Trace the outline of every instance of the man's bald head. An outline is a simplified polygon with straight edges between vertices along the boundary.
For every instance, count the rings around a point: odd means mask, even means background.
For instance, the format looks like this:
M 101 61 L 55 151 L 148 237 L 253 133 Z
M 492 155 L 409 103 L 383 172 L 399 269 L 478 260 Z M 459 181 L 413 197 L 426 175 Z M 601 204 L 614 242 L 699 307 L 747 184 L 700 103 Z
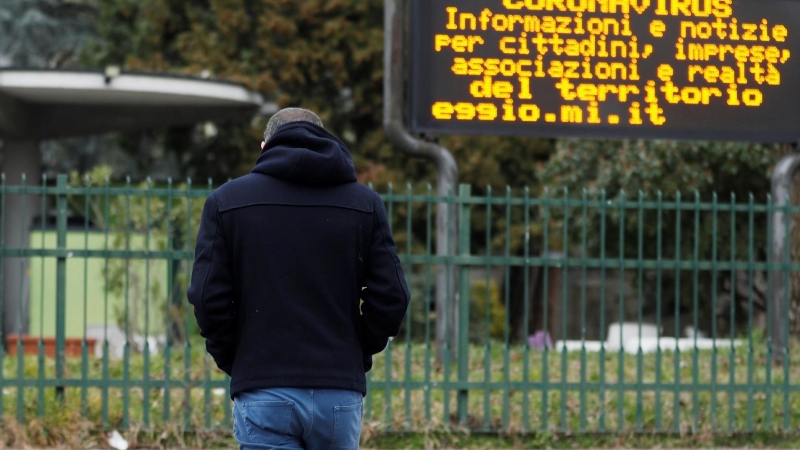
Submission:
M 267 125 L 264 134 L 264 142 L 268 141 L 278 128 L 289 123 L 302 121 L 312 123 L 323 128 L 323 124 L 320 118 L 313 112 L 309 110 L 300 108 L 284 108 L 272 116 Z

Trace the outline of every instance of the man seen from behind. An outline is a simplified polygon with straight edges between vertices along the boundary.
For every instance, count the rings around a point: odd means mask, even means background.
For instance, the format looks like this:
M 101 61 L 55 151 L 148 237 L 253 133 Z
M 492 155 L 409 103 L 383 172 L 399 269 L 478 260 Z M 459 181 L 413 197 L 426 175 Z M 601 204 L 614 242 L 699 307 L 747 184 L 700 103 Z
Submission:
M 384 349 L 390 337 L 398 333 L 410 296 L 380 196 L 357 181 L 351 156 L 343 143 L 323 128 L 321 120 L 311 111 L 289 107 L 276 113 L 267 124 L 261 153 L 251 173 L 227 183 L 211 193 L 205 204 L 197 239 L 194 269 L 188 295 L 208 351 L 220 369 L 231 376 L 231 395 L 234 400 L 234 435 L 242 449 L 358 449 L 361 426 L 362 399 L 366 392 L 365 372 L 371 369 L 373 355 Z

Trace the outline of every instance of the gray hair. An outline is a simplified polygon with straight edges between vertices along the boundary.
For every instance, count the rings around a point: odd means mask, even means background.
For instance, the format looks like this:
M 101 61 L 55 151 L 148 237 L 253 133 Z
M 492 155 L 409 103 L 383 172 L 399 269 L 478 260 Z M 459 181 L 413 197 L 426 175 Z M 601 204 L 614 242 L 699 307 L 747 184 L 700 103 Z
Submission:
M 269 121 L 264 132 L 264 141 L 268 141 L 278 128 L 289 123 L 302 121 L 309 122 L 318 126 L 323 127 L 323 124 L 320 118 L 313 112 L 309 110 L 300 108 L 284 108 L 273 115 Z

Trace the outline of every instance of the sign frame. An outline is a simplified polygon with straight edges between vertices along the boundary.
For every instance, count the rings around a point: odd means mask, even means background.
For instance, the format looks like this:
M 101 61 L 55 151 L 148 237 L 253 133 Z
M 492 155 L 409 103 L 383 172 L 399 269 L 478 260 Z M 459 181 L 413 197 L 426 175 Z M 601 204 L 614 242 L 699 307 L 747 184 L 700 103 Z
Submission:
M 643 126 L 601 124 L 597 125 L 558 123 L 547 123 L 542 119 L 524 126 L 519 124 L 510 125 L 499 120 L 499 115 L 494 121 L 481 123 L 476 119 L 469 121 L 437 121 L 431 117 L 430 109 L 434 101 L 432 95 L 422 93 L 426 90 L 436 90 L 437 86 L 430 86 L 432 74 L 431 59 L 419 51 L 427 44 L 430 48 L 426 51 L 432 55 L 432 43 L 422 41 L 433 36 L 436 31 L 422 32 L 419 27 L 426 15 L 426 8 L 445 8 L 445 2 L 438 0 L 409 0 L 411 4 L 409 13 L 408 36 L 410 47 L 409 58 L 408 105 L 407 122 L 412 132 L 427 135 L 457 134 L 513 136 L 596 138 L 605 139 L 657 139 L 772 142 L 796 142 L 800 135 L 800 84 L 793 88 L 790 83 L 800 83 L 800 40 L 792 34 L 800 32 L 800 19 L 795 19 L 796 27 L 790 30 L 789 38 L 779 44 L 792 50 L 792 54 L 787 64 L 789 68 L 782 76 L 780 86 L 766 86 L 764 95 L 766 99 L 780 97 L 782 103 L 790 103 L 781 96 L 786 89 L 793 89 L 792 98 L 796 98 L 793 110 L 787 113 L 798 120 L 792 122 L 792 126 L 783 125 L 781 129 L 749 129 L 746 125 L 748 121 L 736 113 L 745 113 L 749 110 L 740 106 L 738 111 L 727 105 L 703 105 L 690 113 L 695 116 L 713 114 L 715 110 L 730 111 L 732 117 L 737 118 L 738 125 L 730 125 L 731 117 L 724 117 L 709 126 L 690 128 L 669 125 L 669 114 L 666 126 L 655 126 L 648 122 L 646 114 L 641 112 L 645 122 Z M 770 3 L 795 7 L 800 18 L 800 0 L 731 0 L 734 10 L 743 6 L 765 8 Z M 459 99 L 442 99 L 454 103 L 458 101 L 478 103 L 468 92 L 464 92 Z M 560 107 L 575 105 L 571 102 L 548 106 L 548 112 L 560 113 Z M 662 104 L 673 117 L 688 109 L 676 110 L 676 105 Z M 502 0 L 482 0 L 488 5 L 502 5 Z M 760 116 L 762 128 L 773 123 Z M 465 5 L 465 1 L 452 1 L 446 4 Z M 698 105 L 679 105 L 680 108 L 698 108 Z M 422 112 L 427 108 L 429 117 L 422 119 Z M 456 80 L 462 77 L 450 73 L 450 77 Z M 453 53 L 447 53 L 446 59 L 452 60 Z M 468 6 L 480 0 L 469 0 Z M 497 99 L 491 99 L 500 109 Z M 463 77 L 473 80 L 479 77 Z M 758 111 L 765 115 L 769 111 Z

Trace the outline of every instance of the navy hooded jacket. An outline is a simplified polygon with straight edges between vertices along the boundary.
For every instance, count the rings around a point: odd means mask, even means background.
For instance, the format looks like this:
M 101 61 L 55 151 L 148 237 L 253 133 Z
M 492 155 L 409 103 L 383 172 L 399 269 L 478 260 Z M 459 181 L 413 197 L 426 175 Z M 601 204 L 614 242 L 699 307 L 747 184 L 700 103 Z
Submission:
M 205 204 L 197 241 L 194 268 L 188 296 L 207 348 L 219 368 L 231 376 L 231 396 L 248 389 L 275 387 L 332 388 L 366 392 L 365 372 L 371 368 L 372 356 L 385 348 L 388 338 L 397 334 L 409 303 L 409 293 L 380 196 L 356 180 L 353 162 L 345 145 L 324 129 L 307 122 L 293 122 L 278 129 L 265 146 L 250 174 L 226 183 L 211 194 Z

